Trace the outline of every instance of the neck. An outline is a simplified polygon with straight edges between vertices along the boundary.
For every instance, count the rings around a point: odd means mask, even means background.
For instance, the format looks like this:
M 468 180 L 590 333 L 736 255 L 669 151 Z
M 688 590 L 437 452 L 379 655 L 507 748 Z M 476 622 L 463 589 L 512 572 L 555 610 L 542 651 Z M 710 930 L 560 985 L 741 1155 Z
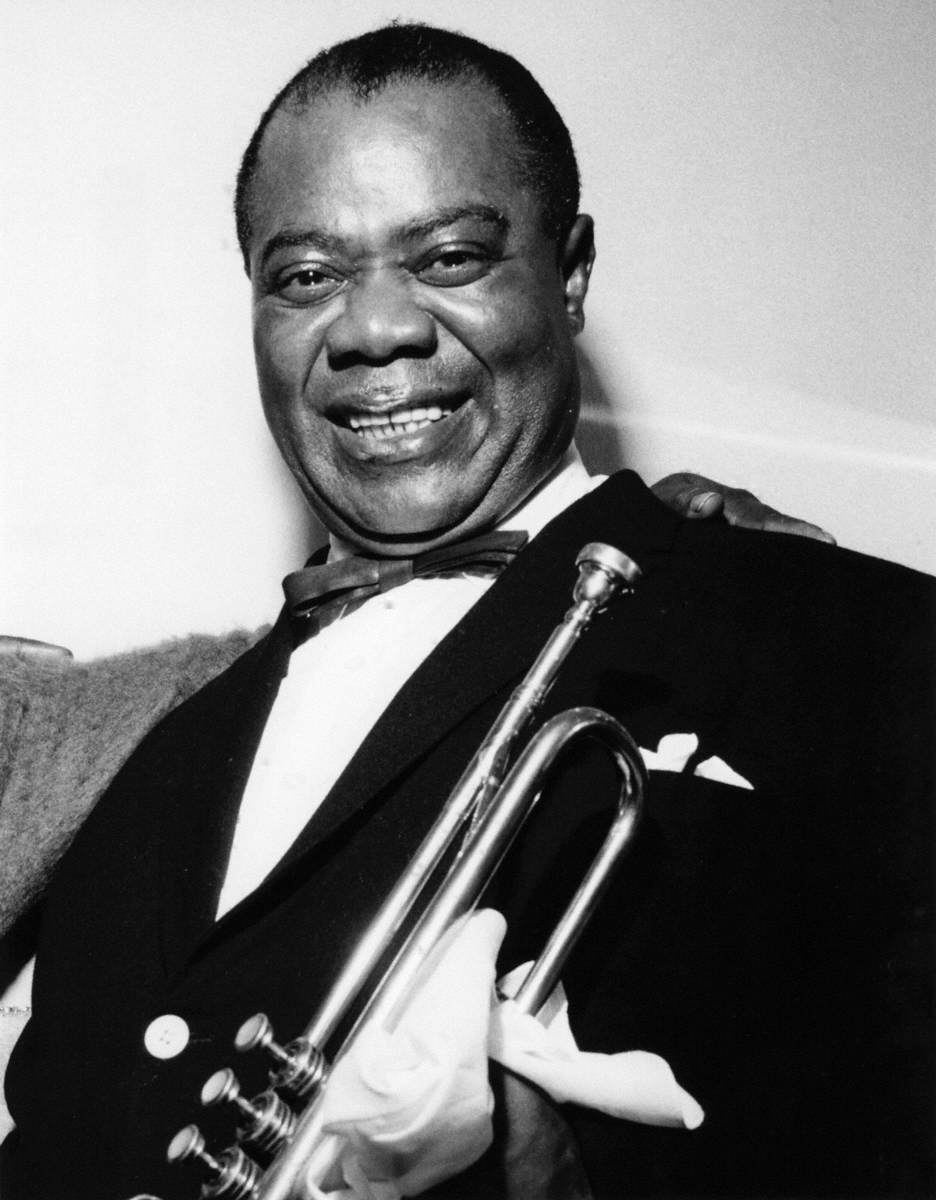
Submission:
M 497 520 L 493 527 L 499 529 L 524 530 L 533 538 L 554 517 L 571 503 L 603 480 L 605 476 L 593 477 L 588 475 L 577 449 L 573 442 L 545 479 Z M 362 554 L 362 548 L 335 533 L 329 533 L 329 562 Z M 485 532 L 489 526 L 484 529 L 477 529 L 433 542 L 431 548 L 435 549 Z M 384 558 L 405 557 L 388 546 Z M 364 552 L 366 557 L 382 557 L 368 550 Z

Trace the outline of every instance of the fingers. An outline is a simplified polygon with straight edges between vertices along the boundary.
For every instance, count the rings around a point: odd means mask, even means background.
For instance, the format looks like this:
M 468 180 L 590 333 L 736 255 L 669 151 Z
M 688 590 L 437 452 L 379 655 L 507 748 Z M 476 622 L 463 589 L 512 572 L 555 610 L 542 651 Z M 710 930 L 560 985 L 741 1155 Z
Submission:
M 37 662 L 57 662 L 69 660 L 73 657 L 71 651 L 64 647 L 32 639 L 7 635 L 1 635 L 0 640 L 0 655 L 8 655 L 19 659 Z
M 654 484 L 651 489 L 660 500 L 680 515 L 688 519 L 708 518 L 721 514 L 724 504 L 724 494 L 728 489 L 703 476 L 688 472 L 678 472 L 670 475 Z
M 657 498 L 686 519 L 707 519 L 721 515 L 731 525 L 748 529 L 776 532 L 813 539 L 835 545 L 835 537 L 815 524 L 786 515 L 763 503 L 749 491 L 724 485 L 707 477 L 690 472 L 678 472 L 668 476 L 653 485 L 652 490 Z
M 831 545 L 837 545 L 836 539 L 829 532 L 814 524 L 782 514 L 766 506 L 761 505 L 765 514 L 762 524 L 757 527 L 769 532 L 778 532 L 807 538 L 824 542 Z M 744 521 L 734 521 L 726 514 L 729 523 L 744 526 Z
M 740 489 L 726 489 L 724 505 L 724 515 L 729 524 L 739 527 L 804 537 L 832 544 L 836 544 L 833 536 L 817 525 L 786 515 L 763 503 L 750 493 Z

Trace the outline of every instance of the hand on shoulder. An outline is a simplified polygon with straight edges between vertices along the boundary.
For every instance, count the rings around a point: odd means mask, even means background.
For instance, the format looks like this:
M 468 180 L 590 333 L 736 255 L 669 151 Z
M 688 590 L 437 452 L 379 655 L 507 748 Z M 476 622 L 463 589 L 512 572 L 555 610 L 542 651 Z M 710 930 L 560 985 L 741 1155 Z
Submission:
M 679 472 L 667 476 L 651 486 L 656 497 L 686 519 L 709 519 L 720 515 L 731 525 L 749 529 L 783 533 L 810 538 L 835 545 L 836 541 L 832 535 L 817 525 L 782 513 L 765 504 L 747 490 L 732 487 L 691 472 Z

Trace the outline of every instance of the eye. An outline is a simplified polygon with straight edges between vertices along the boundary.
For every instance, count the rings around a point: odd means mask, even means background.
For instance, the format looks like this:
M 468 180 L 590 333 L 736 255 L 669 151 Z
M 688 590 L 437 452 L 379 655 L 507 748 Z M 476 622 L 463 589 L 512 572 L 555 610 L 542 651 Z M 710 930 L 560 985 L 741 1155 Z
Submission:
M 308 263 L 285 269 L 277 274 L 273 281 L 271 290 L 284 300 L 296 304 L 313 304 L 329 298 L 344 282 L 342 276 L 332 269 L 316 263 Z
M 477 247 L 449 247 L 434 253 L 419 266 L 415 273 L 420 280 L 432 286 L 447 287 L 463 286 L 474 282 L 486 274 L 490 268 L 491 262 L 490 256 Z

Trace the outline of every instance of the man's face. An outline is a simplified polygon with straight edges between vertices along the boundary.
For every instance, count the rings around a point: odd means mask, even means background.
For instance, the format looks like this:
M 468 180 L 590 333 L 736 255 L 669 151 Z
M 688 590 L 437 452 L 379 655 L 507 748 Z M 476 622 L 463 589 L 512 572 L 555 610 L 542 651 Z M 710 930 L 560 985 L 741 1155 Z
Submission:
M 494 94 L 483 85 L 460 83 L 393 85 L 362 104 L 340 91 L 320 97 L 301 116 L 281 111 L 267 129 L 251 198 L 255 354 L 266 417 L 281 452 L 314 510 L 328 528 L 370 554 L 404 554 L 438 545 L 496 524 L 544 478 L 567 447 L 577 418 L 578 382 L 571 337 L 579 331 L 591 257 L 590 222 L 581 217 L 560 253 L 543 231 L 539 204 L 518 176 L 514 129 Z

